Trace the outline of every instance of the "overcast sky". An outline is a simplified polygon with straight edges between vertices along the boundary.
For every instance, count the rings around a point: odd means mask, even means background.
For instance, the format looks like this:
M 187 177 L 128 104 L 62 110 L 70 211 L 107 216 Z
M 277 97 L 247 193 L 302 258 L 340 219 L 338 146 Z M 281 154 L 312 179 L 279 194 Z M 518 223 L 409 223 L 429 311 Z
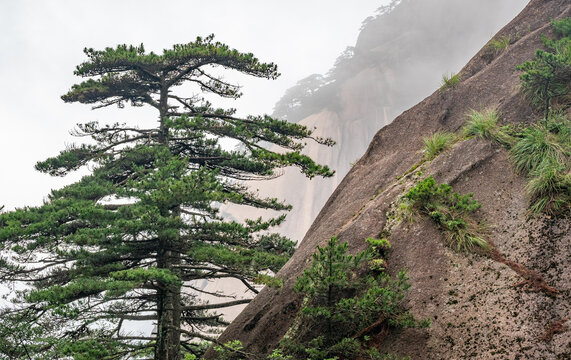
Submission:
M 361 22 L 388 0 L 331 1 L 319 0 L 188 0 L 184 1 L 112 0 L 85 1 L 69 0 L 0 0 L 0 168 L 0 204 L 10 209 L 27 205 L 39 205 L 52 188 L 58 188 L 79 178 L 80 174 L 69 176 L 63 180 L 39 173 L 33 167 L 35 163 L 57 153 L 74 140 L 68 133 L 76 123 L 95 120 L 116 121 L 154 117 L 153 112 L 130 108 L 91 111 L 89 105 L 65 104 L 60 98 L 73 84 L 82 80 L 73 75 L 74 67 L 86 59 L 82 51 L 84 47 L 102 48 L 119 44 L 144 44 L 147 51 L 161 52 L 174 44 L 192 41 L 197 37 L 214 33 L 217 40 L 244 52 L 253 52 L 261 61 L 277 63 L 282 76 L 274 81 L 233 77 L 243 86 L 244 97 L 233 105 L 243 113 L 258 114 L 271 112 L 274 104 L 288 88 L 307 75 L 327 72 L 344 49 L 355 44 Z

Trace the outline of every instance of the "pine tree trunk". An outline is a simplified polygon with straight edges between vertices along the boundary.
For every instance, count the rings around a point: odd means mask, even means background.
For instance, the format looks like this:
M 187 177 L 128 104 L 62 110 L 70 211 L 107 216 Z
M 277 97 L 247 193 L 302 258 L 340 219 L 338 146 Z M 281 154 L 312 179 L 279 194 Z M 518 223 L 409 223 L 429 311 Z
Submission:
M 179 330 L 181 326 L 181 294 L 180 287 L 177 286 L 176 291 L 172 293 L 173 306 L 172 317 L 172 324 L 174 328 L 170 334 L 169 343 L 169 360 L 177 360 L 182 359 L 180 348 L 180 337 L 181 335 Z
M 165 288 L 157 291 L 157 317 L 158 321 L 157 342 L 155 348 L 155 360 L 181 360 L 180 343 L 180 339 L 181 313 L 182 309 L 181 300 L 181 286 L 174 284 L 169 284 Z M 167 269 L 176 274 L 176 266 L 180 264 L 181 260 L 180 253 L 171 251 L 177 239 L 173 239 L 167 236 L 161 238 L 157 255 L 157 267 Z M 160 125 L 159 142 L 167 145 L 168 141 L 168 131 L 165 127 L 165 120 L 168 115 L 168 103 L 167 101 L 168 89 L 163 78 L 162 83 L 163 87 L 160 97 L 160 110 L 159 119 Z M 178 208 L 169 214 L 167 209 L 165 216 L 177 216 L 181 214 Z
M 157 303 L 158 326 L 157 335 L 157 343 L 155 349 L 155 360 L 180 360 L 180 336 L 181 310 L 181 299 L 180 286 L 173 284 L 164 289 L 160 289 L 157 293 L 158 300 Z M 159 267 L 168 268 L 172 268 L 176 261 L 180 256 L 176 253 L 161 250 L 159 258 Z
M 169 300 L 168 291 L 164 290 L 159 290 L 157 294 L 158 299 L 157 304 L 157 314 L 158 318 L 157 331 L 157 335 L 155 350 L 155 360 L 169 360 L 168 352 L 169 326 L 170 322 L 171 324 L 172 312 L 168 311 Z

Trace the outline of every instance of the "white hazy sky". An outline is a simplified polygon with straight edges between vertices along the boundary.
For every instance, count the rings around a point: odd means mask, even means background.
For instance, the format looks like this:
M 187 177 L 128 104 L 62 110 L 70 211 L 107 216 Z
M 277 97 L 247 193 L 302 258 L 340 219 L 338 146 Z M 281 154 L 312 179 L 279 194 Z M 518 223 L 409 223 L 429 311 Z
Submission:
M 58 188 L 79 178 L 80 173 L 61 179 L 39 173 L 33 169 L 35 163 L 57 153 L 74 140 L 68 133 L 76 123 L 95 120 L 106 121 L 132 121 L 141 118 L 154 119 L 156 115 L 148 111 L 127 107 L 121 111 L 113 109 L 91 111 L 89 105 L 65 104 L 60 98 L 73 84 L 82 80 L 73 75 L 74 67 L 84 61 L 83 47 L 102 48 L 119 44 L 144 44 L 147 51 L 160 52 L 174 44 L 192 41 L 197 37 L 214 33 L 217 40 L 244 52 L 253 52 L 261 61 L 277 63 L 282 76 L 274 81 L 235 77 L 243 87 L 244 97 L 231 106 L 251 114 L 271 113 L 274 104 L 288 88 L 304 77 L 313 73 L 325 73 L 345 47 L 354 45 L 362 21 L 389 0 L 328 1 L 322 0 L 165 0 L 161 1 L 139 0 L 106 0 L 88 1 L 66 0 L 0 0 L 0 128 L 0 205 L 6 205 L 6 210 L 29 205 L 39 205 L 52 188 Z

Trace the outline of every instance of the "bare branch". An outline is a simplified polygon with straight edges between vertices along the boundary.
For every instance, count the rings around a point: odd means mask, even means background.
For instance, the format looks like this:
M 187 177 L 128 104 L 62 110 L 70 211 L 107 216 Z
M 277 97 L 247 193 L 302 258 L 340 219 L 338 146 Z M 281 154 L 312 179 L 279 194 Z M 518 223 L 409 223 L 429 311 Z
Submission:
M 211 304 L 198 305 L 186 306 L 183 307 L 183 310 L 190 311 L 202 310 L 215 309 L 222 308 L 239 305 L 244 304 L 250 303 L 252 299 L 239 299 L 241 300 L 237 300 L 223 303 Z

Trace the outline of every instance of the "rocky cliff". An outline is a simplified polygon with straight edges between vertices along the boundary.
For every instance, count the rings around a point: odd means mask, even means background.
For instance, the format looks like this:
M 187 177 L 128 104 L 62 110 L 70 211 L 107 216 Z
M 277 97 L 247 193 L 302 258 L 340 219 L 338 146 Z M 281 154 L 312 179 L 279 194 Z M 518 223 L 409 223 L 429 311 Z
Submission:
M 356 44 L 340 55 L 334 67 L 325 75 L 311 75 L 289 90 L 275 107 L 275 115 L 316 129 L 317 135 L 334 139 L 337 143 L 335 147 L 325 149 L 318 145 L 308 144 L 307 151 L 314 159 L 329 166 L 337 172 L 333 178 L 307 180 L 294 169 L 288 169 L 284 175 L 271 182 L 257 183 L 253 185 L 269 195 L 278 197 L 293 205 L 293 210 L 280 231 L 299 242 L 331 194 L 356 161 L 362 156 L 377 130 L 390 123 L 395 117 L 427 96 L 438 87 L 443 75 L 458 71 L 490 38 L 496 32 L 519 12 L 526 4 L 527 0 L 403 0 L 392 2 L 391 6 L 381 8 L 378 14 L 365 20 Z
M 508 47 L 492 54 L 485 46 L 460 71 L 460 81 L 455 87 L 434 93 L 399 116 L 376 134 L 362 158 L 354 165 L 322 209 L 292 258 L 277 275 L 285 280 L 281 289 L 265 288 L 233 322 L 222 336 L 223 341 L 239 338 L 249 352 L 267 354 L 287 331 L 299 308 L 301 298 L 291 290 L 296 279 L 308 265 L 316 246 L 323 245 L 334 235 L 347 242 L 353 251 L 365 249 L 367 237 L 378 237 L 387 224 L 387 215 L 399 196 L 416 182 L 415 173 L 420 170 L 424 177 L 432 174 L 438 182 L 451 184 L 457 192 L 470 193 L 483 205 L 478 215 L 488 221 L 487 239 L 506 257 L 502 262 L 480 253 L 457 253 L 447 247 L 442 232 L 428 218 L 418 217 L 415 222 L 402 222 L 391 229 L 390 240 L 393 246 L 388 255 L 389 272 L 407 267 L 412 287 L 408 297 L 408 306 L 416 317 L 433 319 L 429 329 L 410 329 L 392 333 L 380 344 L 381 350 L 418 359 L 569 359 L 571 351 L 566 321 L 570 319 L 571 251 L 570 217 L 529 216 L 529 200 L 525 194 L 526 178 L 515 172 L 506 150 L 497 144 L 474 138 L 460 141 L 433 160 L 422 163 L 423 137 L 439 131 L 460 132 L 470 110 L 495 107 L 501 115 L 501 123 L 518 124 L 532 123 L 539 117 L 519 91 L 520 73 L 515 67 L 534 56 L 534 51 L 542 46 L 540 35 L 551 35 L 550 19 L 571 17 L 571 5 L 568 0 L 532 0 L 519 15 L 495 35 L 496 39 L 509 37 L 511 41 Z M 556 291 L 548 292 L 534 286 L 516 264 L 541 278 Z M 421 164 L 414 172 L 406 174 L 415 164 Z

